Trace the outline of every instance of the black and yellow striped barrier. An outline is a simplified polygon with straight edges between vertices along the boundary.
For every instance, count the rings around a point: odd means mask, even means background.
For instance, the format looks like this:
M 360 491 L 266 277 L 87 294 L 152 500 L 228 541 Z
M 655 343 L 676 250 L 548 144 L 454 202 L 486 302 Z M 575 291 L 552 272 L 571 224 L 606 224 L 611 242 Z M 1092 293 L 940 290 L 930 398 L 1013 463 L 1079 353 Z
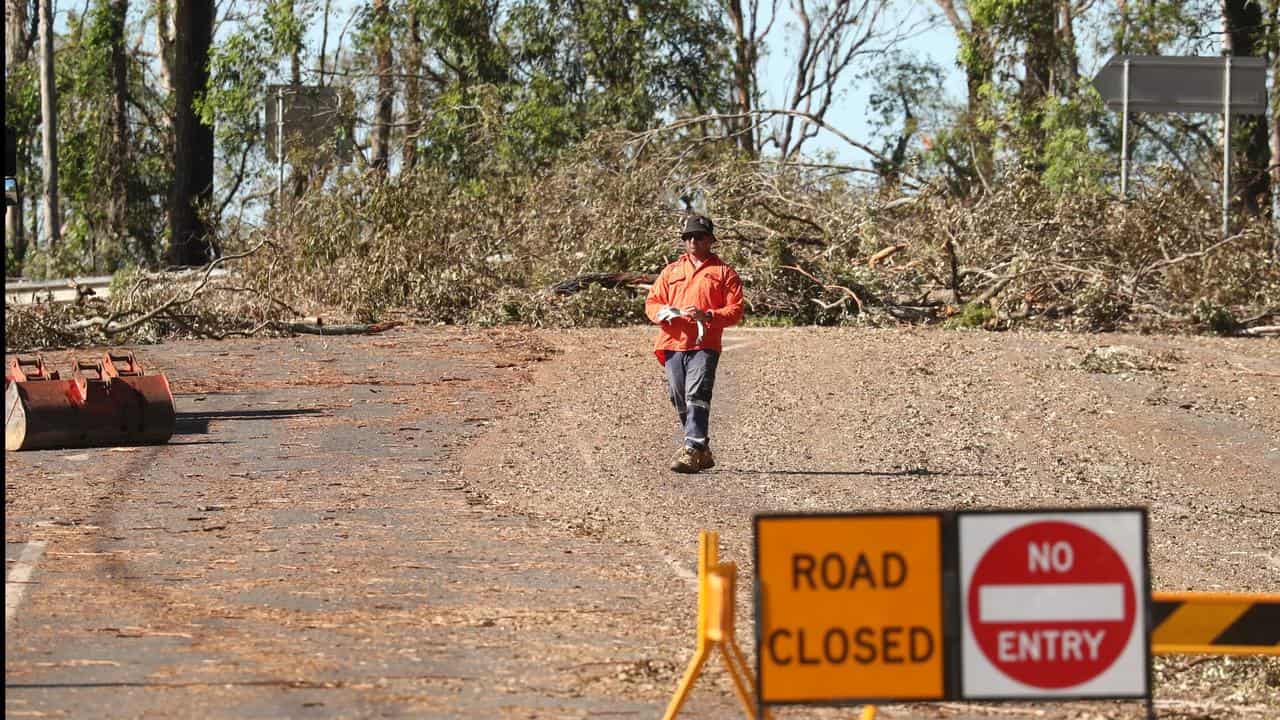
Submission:
M 1157 654 L 1191 653 L 1280 655 L 1280 594 L 1193 592 L 1153 592 L 1152 597 L 1152 653 Z

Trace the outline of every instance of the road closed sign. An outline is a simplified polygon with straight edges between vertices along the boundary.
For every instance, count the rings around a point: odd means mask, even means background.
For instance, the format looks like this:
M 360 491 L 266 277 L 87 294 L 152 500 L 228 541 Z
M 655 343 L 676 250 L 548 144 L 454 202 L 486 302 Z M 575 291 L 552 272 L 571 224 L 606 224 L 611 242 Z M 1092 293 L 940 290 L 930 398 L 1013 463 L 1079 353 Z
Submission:
M 757 515 L 755 521 L 757 612 L 757 654 L 760 703 L 766 704 L 838 704 L 872 701 L 941 699 L 945 697 L 943 618 L 942 521 L 940 514 L 849 514 L 841 515 Z
M 1145 513 L 1135 509 L 1050 512 L 965 512 L 958 515 L 961 645 L 961 697 L 965 699 L 1037 698 L 1148 697 L 1150 660 L 1147 627 L 1149 589 Z

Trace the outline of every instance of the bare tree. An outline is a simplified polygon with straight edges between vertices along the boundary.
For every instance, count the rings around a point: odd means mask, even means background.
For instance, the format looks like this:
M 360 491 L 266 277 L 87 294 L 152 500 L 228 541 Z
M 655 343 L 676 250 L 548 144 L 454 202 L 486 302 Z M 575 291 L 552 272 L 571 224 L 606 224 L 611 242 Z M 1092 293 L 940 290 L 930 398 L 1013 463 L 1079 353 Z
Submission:
M 405 111 L 406 119 L 402 151 L 402 172 L 412 170 L 416 165 L 418 157 L 417 146 L 417 137 L 423 124 L 419 117 L 421 110 L 422 97 L 420 75 L 424 55 L 421 29 L 420 14 L 415 7 L 409 7 L 409 24 L 404 55 L 407 70 L 405 80 Z
M 175 19 L 174 4 L 178 0 L 155 0 L 155 9 L 156 35 L 157 40 L 159 65 L 158 74 L 161 93 L 167 96 L 173 92 L 173 74 L 175 35 Z
M 722 0 L 725 11 L 729 18 L 734 35 L 733 86 L 734 111 L 738 119 L 731 121 L 729 129 L 735 135 L 742 150 L 753 157 L 759 157 L 760 141 L 752 123 L 750 113 L 755 110 L 758 97 L 758 67 L 761 49 L 777 15 L 778 0 L 770 0 L 768 8 L 768 22 L 761 28 L 761 0 L 747 0 L 746 13 L 741 0 Z
M 821 121 L 839 92 L 839 82 L 858 56 L 882 52 L 911 32 L 912 28 L 882 26 L 889 4 L 886 0 L 789 0 L 797 22 L 797 51 L 793 67 L 795 74 L 785 108 L 800 114 L 785 116 L 771 139 L 784 158 L 792 158 L 799 154 L 805 141 L 817 135 L 822 126 L 805 119 L 811 117 Z
M 52 251 L 59 242 L 61 225 L 58 201 L 57 116 L 57 102 L 53 63 L 53 17 L 52 0 L 39 0 L 40 85 L 42 126 L 43 214 L 45 248 Z
M 317 57 L 318 61 L 318 65 L 319 85 L 325 86 L 325 62 L 329 31 L 329 23 L 331 10 L 332 0 L 325 0 L 323 14 L 320 49 Z
M 288 38 L 289 45 L 288 50 L 290 65 L 290 84 L 297 92 L 302 83 L 302 54 L 304 46 L 304 40 L 300 34 Z M 310 178 L 310 167 L 297 163 L 291 163 L 291 174 L 290 178 L 291 194 L 294 199 L 300 198 L 304 193 Z M 291 17 L 296 17 L 298 10 L 296 0 L 287 0 L 287 11 Z M 280 151 L 287 154 L 287 147 Z
M 1269 144 L 1271 161 L 1270 168 L 1272 211 L 1272 221 L 1280 221 L 1280 81 L 1274 80 L 1280 77 L 1280 2 L 1273 1 L 1268 10 L 1268 23 L 1273 30 L 1270 34 L 1270 46 L 1272 87 L 1268 97 L 1270 126 L 1269 131 Z M 1280 238 L 1277 238 L 1274 250 L 1277 262 L 1280 262 Z

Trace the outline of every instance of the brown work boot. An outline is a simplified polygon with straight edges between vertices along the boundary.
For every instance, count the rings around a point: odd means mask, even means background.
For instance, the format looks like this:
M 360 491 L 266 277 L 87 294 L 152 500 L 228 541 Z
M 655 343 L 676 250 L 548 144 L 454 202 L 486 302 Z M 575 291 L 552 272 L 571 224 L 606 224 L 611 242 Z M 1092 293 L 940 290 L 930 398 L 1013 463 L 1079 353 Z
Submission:
M 712 452 L 708 447 L 704 449 L 699 449 L 694 451 L 700 469 L 704 470 L 713 468 L 715 465 L 715 461 Z
M 700 465 L 696 449 L 688 447 L 684 447 L 677 453 L 670 466 L 671 471 L 682 473 L 697 473 L 700 469 Z

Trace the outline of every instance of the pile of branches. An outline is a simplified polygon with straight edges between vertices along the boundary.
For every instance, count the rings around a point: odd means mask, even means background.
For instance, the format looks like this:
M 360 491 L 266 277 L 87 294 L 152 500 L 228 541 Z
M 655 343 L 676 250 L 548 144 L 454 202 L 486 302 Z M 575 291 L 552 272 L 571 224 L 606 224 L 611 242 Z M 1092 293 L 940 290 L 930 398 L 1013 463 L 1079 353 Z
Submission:
M 222 338 L 278 332 L 282 313 L 231 276 L 212 274 L 215 269 L 243 256 L 239 254 L 222 258 L 206 267 L 175 273 L 152 273 L 135 270 L 118 273 L 105 297 L 85 292 L 73 303 L 39 302 L 28 304 L 6 304 L 6 351 L 20 351 L 41 348 L 153 343 L 176 338 Z
M 601 134 L 535 177 L 499 177 L 461 185 L 426 168 L 390 183 L 352 177 L 331 192 L 308 197 L 294 214 L 284 246 L 288 296 L 333 305 L 371 320 L 395 308 L 434 322 L 507 323 L 564 326 L 624 324 L 643 320 L 638 298 L 661 267 L 679 253 L 678 228 L 688 208 L 709 213 L 717 223 L 720 255 L 737 267 L 745 282 L 749 316 L 759 321 L 795 324 L 931 322 L 975 318 L 990 328 L 1025 324 L 1088 331 L 1143 327 L 1232 333 L 1275 323 L 1280 303 L 1280 237 L 1266 220 L 1238 218 L 1236 235 L 1221 238 L 1217 202 L 1175 173 L 1155 176 L 1136 200 L 1121 202 L 1106 191 L 1055 193 L 1032 175 L 1010 171 L 985 195 L 964 200 L 922 181 L 913 189 L 889 192 L 853 183 L 844 169 L 750 160 L 713 142 L 659 143 L 650 136 Z
M 120 279 L 108 307 L 30 311 L 6 307 L 8 347 L 151 341 L 180 336 L 210 337 L 299 331 L 289 318 L 325 313 L 368 328 L 393 316 L 428 322 L 554 326 L 607 326 L 644 322 L 641 298 L 657 272 L 680 252 L 677 229 L 689 209 L 710 214 L 717 223 L 718 253 L 737 268 L 745 283 L 749 323 L 838 325 L 942 322 L 991 328 L 1027 326 L 1086 331 L 1127 329 L 1266 334 L 1280 322 L 1280 234 L 1264 219 L 1237 218 L 1235 235 L 1221 237 L 1217 203 L 1176 173 L 1158 174 L 1129 202 L 1100 190 L 1063 193 L 1048 189 L 1033 175 L 1010 171 L 983 196 L 960 199 L 925 181 L 891 190 L 853 183 L 846 168 L 751 160 L 713 141 L 657 142 L 649 135 L 599 134 L 535 176 L 494 175 L 465 183 L 427 166 L 390 180 L 377 175 L 350 175 L 304 196 L 271 224 L 243 237 L 219 238 L 236 273 L 218 281 L 196 272 L 180 286 L 139 272 Z
M 273 295 L 268 287 L 256 286 L 238 271 L 238 261 L 261 254 L 268 258 L 273 244 L 268 240 L 260 240 L 247 250 L 224 256 L 203 267 L 177 272 L 145 272 L 136 269 L 116 274 L 105 298 L 82 286 L 75 302 L 62 303 L 49 300 L 27 304 L 6 304 L 6 352 L 16 352 L 49 348 L 147 344 L 176 339 L 276 336 L 301 333 L 334 335 L 383 331 L 400 322 L 362 323 L 343 322 L 343 314 L 332 307 L 323 315 L 308 316 Z

